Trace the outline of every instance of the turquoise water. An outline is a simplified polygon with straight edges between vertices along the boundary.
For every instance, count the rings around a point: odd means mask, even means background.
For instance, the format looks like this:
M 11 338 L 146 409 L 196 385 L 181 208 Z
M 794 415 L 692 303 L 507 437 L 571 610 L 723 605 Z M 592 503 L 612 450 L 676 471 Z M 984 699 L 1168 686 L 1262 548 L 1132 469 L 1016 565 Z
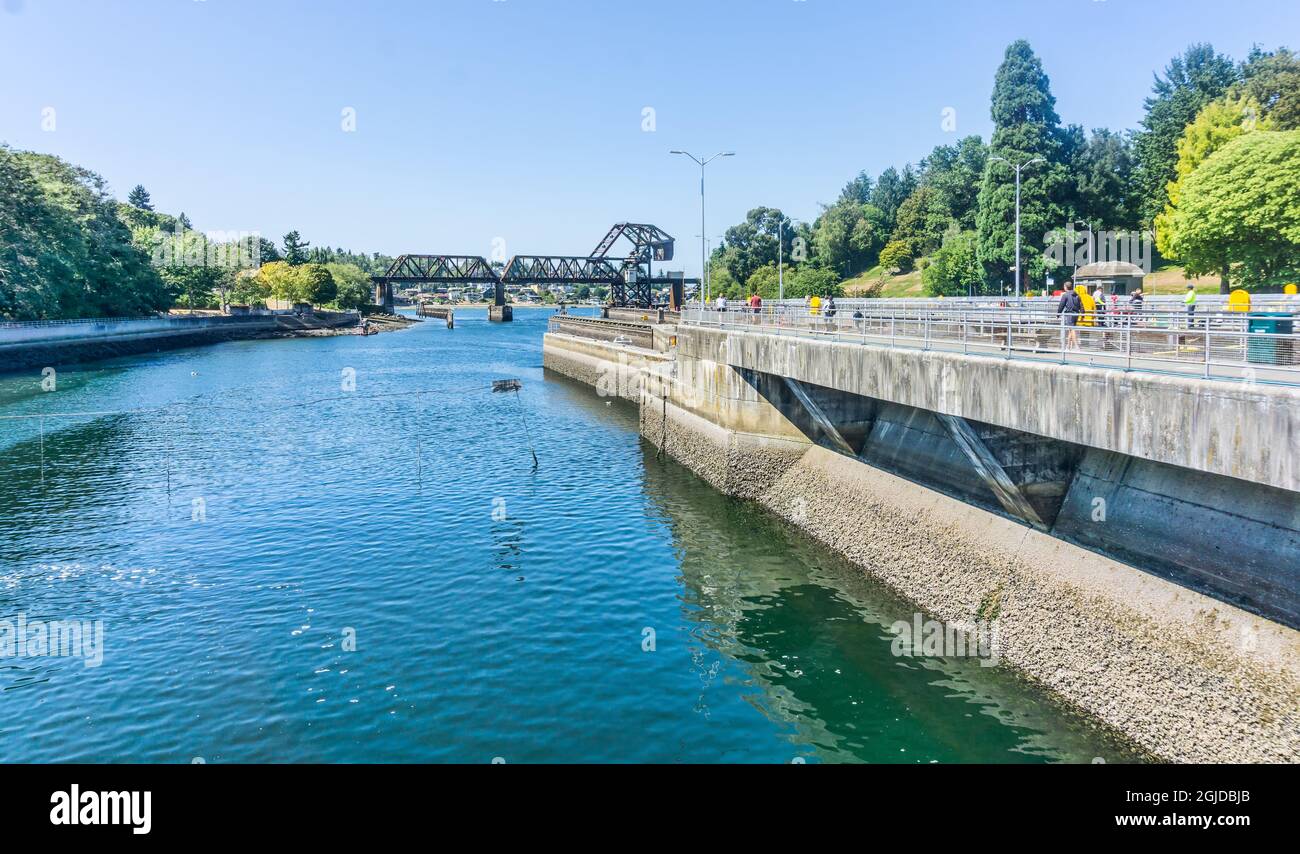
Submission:
M 967 659 L 902 659 L 891 654 L 889 625 L 916 610 L 790 527 L 716 491 L 638 439 L 636 409 L 542 370 L 540 346 L 548 312 L 519 310 L 514 324 L 489 325 L 483 312 L 459 311 L 455 331 L 435 322 L 381 335 L 229 343 L 62 369 L 56 392 L 41 392 L 39 373 L 0 375 L 0 416 L 45 415 L 0 420 L 0 619 L 103 621 L 102 664 L 71 657 L 0 657 L 0 761 L 296 762 L 300 761 L 1009 762 L 1124 760 L 1126 748 L 1008 673 Z M 490 392 L 491 379 L 520 378 L 519 395 Z

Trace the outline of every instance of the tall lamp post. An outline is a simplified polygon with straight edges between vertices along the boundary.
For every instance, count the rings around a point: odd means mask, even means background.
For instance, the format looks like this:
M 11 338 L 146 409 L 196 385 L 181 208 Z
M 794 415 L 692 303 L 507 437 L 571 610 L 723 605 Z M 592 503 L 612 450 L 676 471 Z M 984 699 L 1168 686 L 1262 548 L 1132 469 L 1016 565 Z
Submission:
M 704 280 L 707 261 L 707 251 L 704 234 L 706 233 L 705 216 L 705 188 L 704 167 L 713 160 L 719 157 L 727 157 L 734 156 L 734 152 L 720 152 L 705 159 L 701 159 L 683 150 L 673 150 L 669 153 L 687 156 L 700 166 L 701 174 L 700 186 L 701 194 L 701 276 Z M 702 300 L 702 305 L 707 296 L 707 292 Z
M 784 298 L 783 271 L 783 235 L 786 219 L 783 214 L 779 219 L 777 225 L 778 255 L 778 304 L 782 303 Z
M 1016 188 L 1015 205 L 1016 209 L 1015 244 L 1016 259 L 1015 272 L 1016 277 L 1015 284 L 1015 295 L 1018 299 L 1021 294 L 1021 238 L 1020 215 L 1021 191 L 1021 172 L 1024 167 L 1040 162 L 1047 162 L 1043 157 L 1036 157 L 1019 164 L 1013 164 L 1006 158 L 999 156 L 990 157 L 989 162 L 1000 161 L 1014 167 L 1016 180 Z

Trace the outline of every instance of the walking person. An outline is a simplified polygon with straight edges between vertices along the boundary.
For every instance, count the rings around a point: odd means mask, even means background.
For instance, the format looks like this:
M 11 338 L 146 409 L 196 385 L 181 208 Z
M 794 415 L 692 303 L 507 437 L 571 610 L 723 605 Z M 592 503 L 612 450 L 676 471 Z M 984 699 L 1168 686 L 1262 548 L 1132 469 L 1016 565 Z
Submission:
M 836 308 L 833 295 L 828 295 L 824 304 L 824 313 L 827 320 L 828 327 L 833 327 L 834 323 L 833 319 L 836 313 Z
M 749 306 L 754 316 L 753 321 L 756 323 L 760 321 L 760 316 L 762 309 L 762 299 L 756 290 L 749 299 Z
M 1187 315 L 1187 328 L 1191 329 L 1194 325 L 1194 320 L 1197 298 L 1194 285 L 1189 282 L 1184 299 Z
M 1107 326 L 1107 303 L 1105 290 L 1101 284 L 1098 284 L 1093 294 L 1093 299 L 1096 306 L 1097 316 L 1097 324 L 1100 326 Z
M 1077 327 L 1078 319 L 1083 307 L 1080 295 L 1072 288 L 1067 288 L 1062 294 L 1057 311 L 1067 332 L 1066 348 L 1075 350 L 1079 349 Z

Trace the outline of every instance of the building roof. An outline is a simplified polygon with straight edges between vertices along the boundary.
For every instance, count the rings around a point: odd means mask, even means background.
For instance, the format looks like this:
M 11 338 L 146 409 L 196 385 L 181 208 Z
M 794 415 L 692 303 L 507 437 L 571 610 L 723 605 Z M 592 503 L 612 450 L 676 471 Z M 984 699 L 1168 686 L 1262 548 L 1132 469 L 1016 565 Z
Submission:
M 1142 277 L 1146 274 L 1142 268 L 1134 264 L 1120 261 L 1094 262 L 1079 268 L 1075 274 L 1075 278 L 1104 278 L 1127 277 Z

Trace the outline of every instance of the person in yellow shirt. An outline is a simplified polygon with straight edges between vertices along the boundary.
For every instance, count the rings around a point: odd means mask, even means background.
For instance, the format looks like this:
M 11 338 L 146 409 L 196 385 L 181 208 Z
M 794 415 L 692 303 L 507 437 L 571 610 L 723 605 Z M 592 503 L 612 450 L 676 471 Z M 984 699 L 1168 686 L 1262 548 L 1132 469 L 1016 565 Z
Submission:
M 821 303 L 821 299 L 818 295 L 813 295 L 810 300 L 809 305 L 809 311 L 812 316 L 816 316 L 820 313 Z
M 1194 324 L 1194 318 L 1197 299 L 1197 295 L 1194 288 L 1194 285 L 1189 283 L 1187 289 L 1184 300 L 1187 312 L 1187 325 L 1190 329 Z

